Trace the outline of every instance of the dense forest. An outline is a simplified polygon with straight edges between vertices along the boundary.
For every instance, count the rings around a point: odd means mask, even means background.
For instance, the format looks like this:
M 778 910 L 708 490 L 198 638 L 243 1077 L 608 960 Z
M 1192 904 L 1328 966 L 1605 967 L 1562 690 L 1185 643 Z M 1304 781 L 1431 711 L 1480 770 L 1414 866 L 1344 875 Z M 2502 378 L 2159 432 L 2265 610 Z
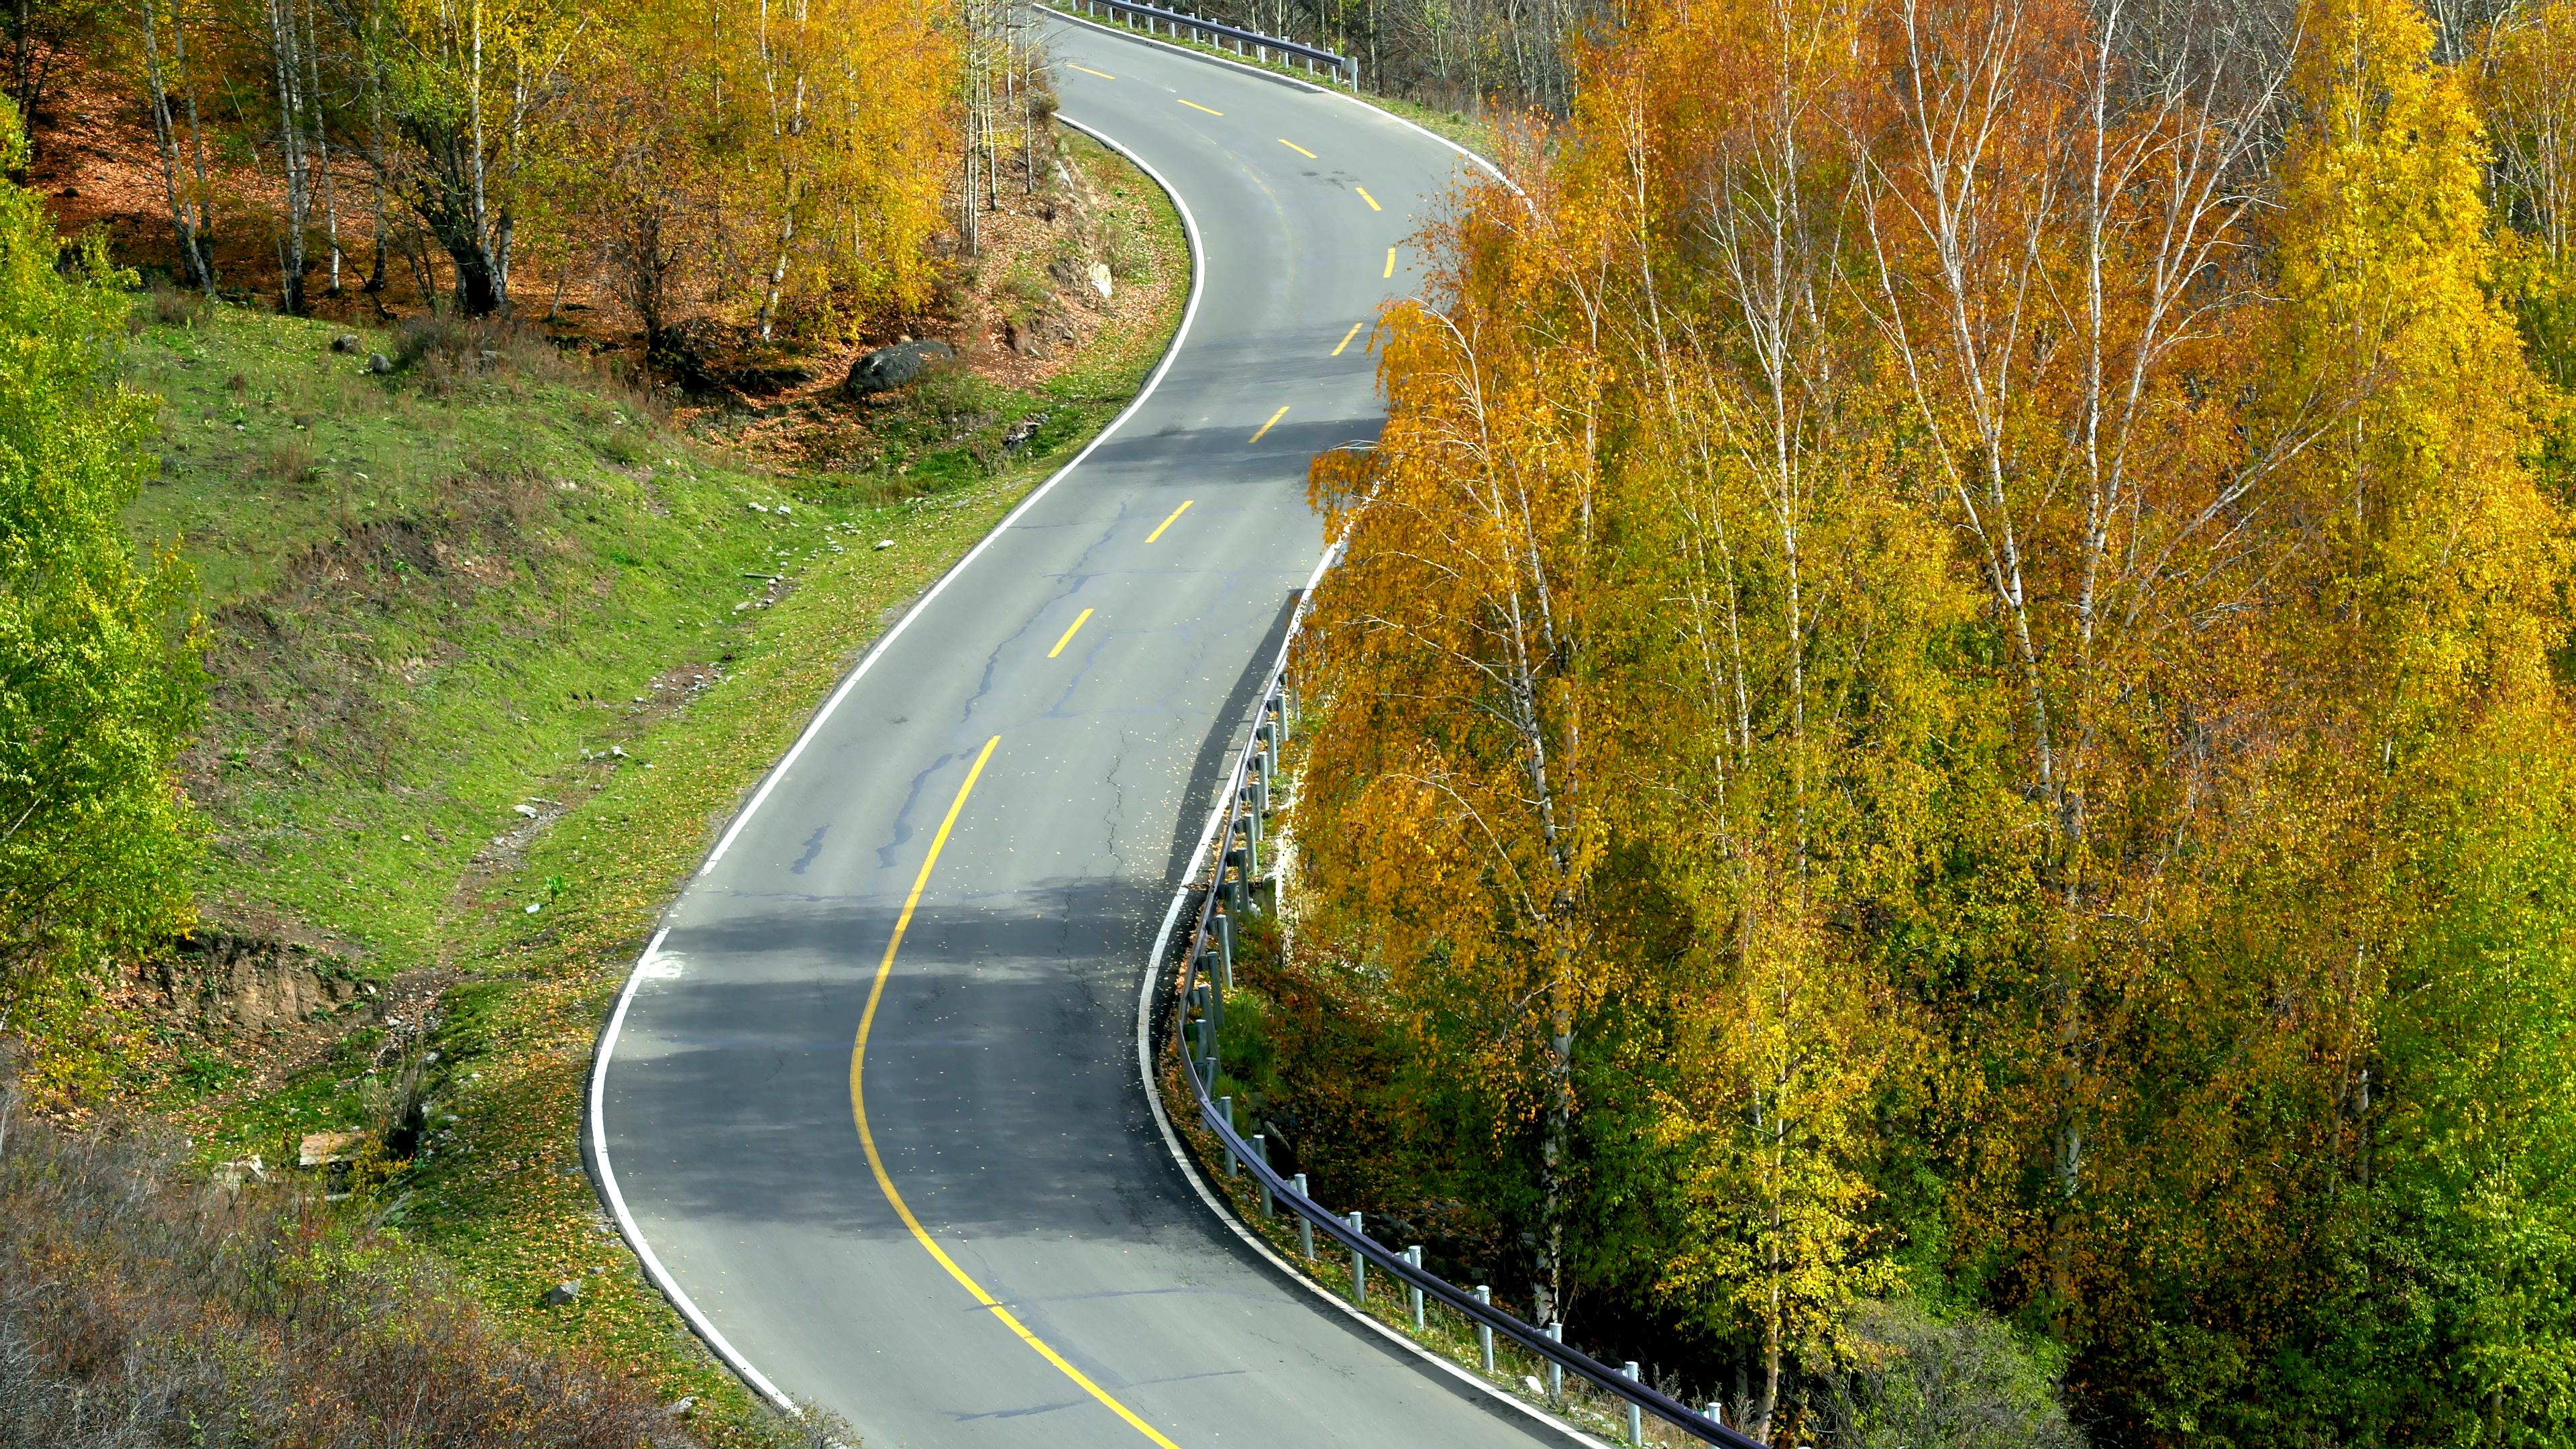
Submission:
M 1322 587 L 1299 675 L 1306 714 L 1289 948 L 1258 993 L 1260 1113 L 1336 1191 L 1422 1227 L 1460 1277 L 1729 1400 L 1761 1434 L 1816 1435 L 1887 1313 L 2002 1318 L 2063 1381 L 2077 1425 L 2106 1444 L 2554 1444 L 2576 1422 L 2576 709 L 2571 709 L 2570 488 L 2576 486 L 2576 8 L 2559 0 L 2465 21 L 2391 0 L 2311 0 L 2293 15 L 2218 5 L 1651 0 L 1580 28 L 1563 121 L 1522 127 L 1504 169 L 1428 229 L 1434 284 L 1382 318 L 1383 441 L 1318 462 L 1314 490 L 1348 554 Z

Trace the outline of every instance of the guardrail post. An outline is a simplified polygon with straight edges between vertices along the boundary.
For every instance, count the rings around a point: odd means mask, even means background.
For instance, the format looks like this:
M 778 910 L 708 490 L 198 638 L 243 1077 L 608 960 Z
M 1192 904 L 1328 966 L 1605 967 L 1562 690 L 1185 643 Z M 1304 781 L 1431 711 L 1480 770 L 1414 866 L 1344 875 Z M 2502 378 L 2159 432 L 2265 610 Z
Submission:
M 1231 913 L 1218 913 L 1215 918 L 1218 947 L 1219 975 L 1225 986 L 1230 989 L 1233 983 L 1233 964 L 1235 947 L 1234 932 Z
M 1260 1176 L 1260 1195 L 1262 1215 L 1266 1218 L 1274 1215 L 1273 1197 L 1267 1174 Z M 1255 1158 L 1266 1168 L 1268 1164 L 1265 1133 L 1254 1133 L 1249 1140 Z
M 1218 1101 L 1226 1133 L 1232 1133 L 1235 1129 L 1232 1095 L 1218 1097 Z M 1230 1142 L 1221 1134 L 1220 1140 L 1225 1149 L 1228 1177 L 1240 1176 L 1240 1162 Z
M 1204 1054 L 1202 1061 L 1202 1080 L 1207 1089 L 1212 1089 L 1216 1082 L 1219 1066 L 1219 1056 L 1212 1046 Z
M 1495 1371 L 1495 1361 L 1493 1331 L 1490 1325 L 1479 1321 L 1477 1327 L 1482 1367 L 1489 1375 Z M 1486 1285 L 1478 1285 L 1474 1290 L 1474 1296 L 1479 1303 L 1490 1306 L 1491 1302 L 1490 1288 Z
M 1563 1368 L 1560 1364 L 1551 1359 L 1548 1366 L 1550 1403 L 1562 1403 Z M 1558 1320 L 1547 1325 L 1546 1331 L 1549 1338 L 1556 1343 L 1562 1344 L 1562 1321 Z
M 1353 1300 L 1365 1311 L 1367 1299 L 1365 1290 L 1366 1260 L 1362 1251 L 1354 1246 L 1352 1253 Z M 1353 1210 L 1346 1215 L 1345 1223 L 1355 1235 L 1364 1233 L 1363 1216 L 1359 1210 Z
M 1421 1332 L 1426 1330 L 1424 1293 L 1419 1286 L 1408 1283 L 1409 1301 L 1415 1331 Z M 1408 1264 L 1418 1270 L 1422 1267 L 1423 1248 L 1419 1245 L 1410 1245 L 1404 1251 L 1404 1257 Z
M 1707 1417 L 1721 1425 L 1725 1424 L 1722 1401 L 1712 1400 L 1707 1403 L 1704 1411 Z
M 1627 1405 L 1626 1413 L 1629 1445 L 1641 1447 L 1644 1443 L 1641 1407 L 1632 1399 Z M 1640 1381 L 1640 1364 L 1635 1361 L 1625 1361 L 1624 1373 L 1632 1382 Z
M 1312 1262 L 1314 1258 L 1312 1235 L 1312 1222 L 1302 1209 L 1298 1214 L 1298 1229 L 1301 1254 L 1306 1261 Z M 1306 1175 L 1302 1172 L 1294 1175 L 1293 1184 L 1298 1195 L 1302 1199 L 1311 1202 Z

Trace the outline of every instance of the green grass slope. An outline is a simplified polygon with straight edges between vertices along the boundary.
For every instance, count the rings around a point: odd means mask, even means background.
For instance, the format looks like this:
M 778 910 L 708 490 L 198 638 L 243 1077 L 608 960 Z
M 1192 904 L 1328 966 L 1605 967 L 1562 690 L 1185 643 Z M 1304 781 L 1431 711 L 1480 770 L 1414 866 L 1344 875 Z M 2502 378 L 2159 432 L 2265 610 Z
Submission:
M 763 1443 L 749 1398 L 682 1327 L 604 1220 L 579 1161 L 581 1098 L 597 1030 L 657 912 L 836 680 L 889 621 L 1130 400 L 1177 326 L 1189 268 L 1178 219 L 1158 190 L 1096 146 L 1066 143 L 1132 243 L 1117 303 L 1053 380 L 1015 390 L 959 372 L 841 416 L 866 472 L 771 473 L 656 417 L 641 399 L 543 343 L 451 328 L 362 335 L 354 352 L 332 350 L 341 327 L 160 298 L 139 303 L 128 380 L 162 397 L 162 474 L 131 510 L 137 542 L 177 546 L 199 571 L 212 640 L 210 716 L 187 777 L 212 831 L 199 892 L 210 925 L 324 949 L 363 979 L 409 982 L 399 1014 L 360 999 L 296 1036 L 199 1040 L 148 1028 L 128 1086 L 190 1134 L 202 1163 L 285 1155 L 307 1131 L 365 1133 L 351 1207 L 457 1268 L 502 1325 L 592 1351 L 669 1399 L 696 1398 L 700 1430 L 722 1442 Z M 369 351 L 417 357 L 394 377 L 367 373 Z M 572 1303 L 543 1301 L 566 1280 L 584 1285 Z

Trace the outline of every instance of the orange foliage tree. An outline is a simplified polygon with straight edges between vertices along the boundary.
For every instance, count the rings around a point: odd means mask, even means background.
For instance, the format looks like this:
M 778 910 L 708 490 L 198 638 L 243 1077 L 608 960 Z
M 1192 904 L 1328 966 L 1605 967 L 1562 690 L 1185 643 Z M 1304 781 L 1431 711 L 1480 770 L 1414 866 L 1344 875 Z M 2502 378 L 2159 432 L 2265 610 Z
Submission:
M 2510 1112 L 2518 1135 L 2433 1151 L 2403 1133 L 2479 1091 L 2433 1065 L 2469 1024 L 2416 1003 L 2506 859 L 2542 871 L 2567 832 L 2556 807 L 2520 813 L 2507 841 L 2462 831 L 2458 807 L 2502 757 L 2556 758 L 2569 731 L 2548 654 L 2567 637 L 2565 515 L 2532 466 L 2552 404 L 2493 282 L 2517 247 L 2483 200 L 2486 143 L 2468 70 L 2435 64 L 2425 20 L 2398 0 L 2312 0 L 2289 35 L 2267 38 L 2241 14 L 2017 0 L 1859 10 L 1810 0 L 1643 5 L 1583 55 L 1575 114 L 1432 230 L 1446 268 L 1383 319 L 1390 425 L 1375 451 L 1320 462 L 1316 490 L 1350 552 L 1322 589 L 1305 675 L 1314 723 L 1298 809 L 1308 949 L 1365 965 L 1342 979 L 1412 1019 L 1421 1073 L 1486 1081 L 1499 1132 L 1540 1121 L 1522 1184 L 1483 1183 L 1540 1245 L 1542 1312 L 1587 1290 L 1639 1297 L 1747 1376 L 1743 1407 L 1762 1433 L 1782 1430 L 1784 1376 L 1846 1361 L 1855 1304 L 1894 1289 L 1965 1296 L 2061 1340 L 2092 1411 L 2148 1440 L 2384 1432 L 2408 1375 L 2381 1367 L 2421 1292 L 2461 1294 L 2459 1345 L 2568 1332 L 2432 1281 L 2492 1247 L 2435 1186 L 2484 1161 L 2544 1216 L 2538 1099 Z M 2446 1342 L 2407 1349 L 2483 1400 L 2495 1428 L 2568 1422 L 2533 1366 Z M 2544 1036 L 2576 1021 L 2539 924 L 2518 919 L 2499 945 Z M 2532 156 L 2554 91 L 2498 40 L 2480 81 Z M 2486 1082 L 2553 1082 L 2554 1056 Z

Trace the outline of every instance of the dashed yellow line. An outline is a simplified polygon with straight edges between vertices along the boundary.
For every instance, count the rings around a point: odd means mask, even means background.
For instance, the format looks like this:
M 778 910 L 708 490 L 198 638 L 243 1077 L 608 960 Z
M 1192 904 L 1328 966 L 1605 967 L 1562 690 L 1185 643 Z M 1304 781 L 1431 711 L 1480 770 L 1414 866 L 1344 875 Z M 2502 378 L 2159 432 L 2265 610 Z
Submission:
M 1221 116 L 1225 113 L 1183 98 L 1175 98 L 1183 105 L 1211 115 Z
M 1084 608 L 1047 654 L 1047 658 L 1052 659 L 1058 657 L 1082 626 L 1092 616 L 1094 609 Z
M 1332 351 L 1330 355 L 1336 357 L 1340 356 L 1351 342 L 1359 333 L 1365 324 L 1361 323 L 1354 323 L 1345 335 Z
M 1248 442 L 1257 443 L 1290 409 L 1286 406 L 1281 406 L 1251 437 Z
M 1391 245 L 1387 251 L 1382 278 L 1391 279 L 1393 274 L 1397 257 L 1397 248 Z
M 1361 199 L 1367 203 L 1373 211 L 1383 211 L 1382 207 L 1364 187 L 1355 186 L 1354 189 Z
M 873 1137 L 862 1090 L 864 1058 L 874 1019 L 899 948 L 936 863 L 971 792 L 999 742 L 995 735 L 983 747 L 931 842 L 926 857 L 898 917 L 865 1006 L 852 1054 L 849 1081 L 854 1117 L 868 1162 L 879 1188 L 917 1242 L 985 1310 L 1085 1392 L 1161 1449 L 1177 1449 L 1173 1442 L 1100 1387 L 1035 1334 L 956 1263 L 927 1232 L 894 1185 Z
M 1278 138 L 1280 143 L 1308 159 L 1319 159 L 1316 154 L 1297 144 L 1284 138 Z
M 1151 532 L 1145 542 L 1151 544 L 1157 541 L 1167 529 L 1191 507 L 1194 500 L 1185 499 Z
M 1091 75 L 1100 78 L 1113 80 L 1117 78 L 1109 73 L 1099 71 L 1083 65 L 1067 62 L 1069 69 Z

